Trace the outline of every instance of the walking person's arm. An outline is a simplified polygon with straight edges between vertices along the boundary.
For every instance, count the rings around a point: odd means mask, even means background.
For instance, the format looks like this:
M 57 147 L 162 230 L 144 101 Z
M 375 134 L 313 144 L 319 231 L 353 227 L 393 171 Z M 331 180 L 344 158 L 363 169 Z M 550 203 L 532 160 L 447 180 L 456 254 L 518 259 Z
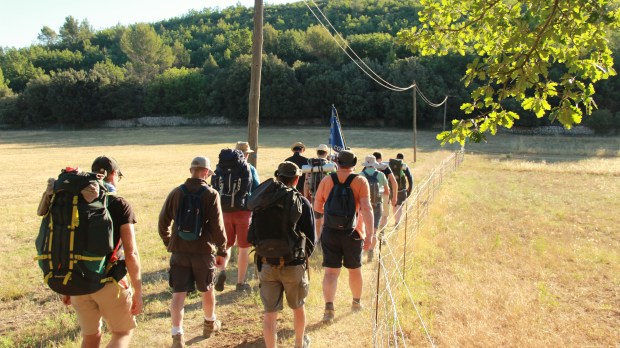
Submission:
M 395 206 L 396 206 L 397 200 L 398 184 L 393 173 L 392 173 L 388 175 L 388 179 L 390 183 L 390 184 L 394 191 L 392 194 L 392 205 Z
M 133 315 L 137 315 L 141 313 L 143 308 L 142 295 L 141 265 L 136 242 L 134 226 L 131 222 L 120 226 L 120 234 L 125 255 L 125 262 L 133 290 L 131 312 Z

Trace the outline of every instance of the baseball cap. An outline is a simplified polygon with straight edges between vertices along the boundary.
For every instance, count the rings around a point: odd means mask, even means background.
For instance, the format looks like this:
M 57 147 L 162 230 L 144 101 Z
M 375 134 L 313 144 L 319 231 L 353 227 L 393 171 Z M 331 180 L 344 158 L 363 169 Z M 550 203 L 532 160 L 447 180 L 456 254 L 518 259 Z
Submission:
M 192 160 L 191 164 L 191 168 L 205 168 L 209 170 L 209 174 L 213 174 L 213 172 L 211 169 L 210 161 L 207 157 L 201 156 L 197 156 Z
M 296 164 L 292 162 L 288 161 L 283 161 L 285 162 L 280 163 L 276 172 L 276 176 L 280 176 L 291 177 L 301 176 L 302 172 Z
M 338 153 L 337 162 L 340 166 L 347 167 L 353 167 L 355 166 L 357 162 L 357 158 L 354 153 L 348 150 L 343 150 Z
M 255 151 L 251 149 L 249 143 L 247 142 L 238 141 L 235 148 L 238 150 L 242 151 L 245 155 L 247 153 L 251 153 L 255 152 Z
M 321 144 L 317 147 L 317 151 L 329 151 L 329 147 L 325 144 Z
M 91 166 L 91 172 L 107 175 L 114 171 L 118 172 L 119 177 L 123 176 L 120 170 L 120 167 L 116 161 L 117 160 L 107 156 L 103 155 L 96 158 L 93 162 Z

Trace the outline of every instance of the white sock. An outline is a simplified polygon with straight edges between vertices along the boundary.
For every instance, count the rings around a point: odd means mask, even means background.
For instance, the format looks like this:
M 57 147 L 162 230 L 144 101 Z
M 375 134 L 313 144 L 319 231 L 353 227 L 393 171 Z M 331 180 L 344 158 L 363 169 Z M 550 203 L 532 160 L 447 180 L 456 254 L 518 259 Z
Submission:
M 172 337 L 173 336 L 174 336 L 178 334 L 183 334 L 183 328 L 181 327 L 175 327 L 173 326 L 171 330 Z
M 209 318 L 208 319 L 205 315 L 204 318 L 207 321 L 211 321 L 211 322 L 215 321 L 217 317 L 216 316 L 214 313 L 213 317 Z

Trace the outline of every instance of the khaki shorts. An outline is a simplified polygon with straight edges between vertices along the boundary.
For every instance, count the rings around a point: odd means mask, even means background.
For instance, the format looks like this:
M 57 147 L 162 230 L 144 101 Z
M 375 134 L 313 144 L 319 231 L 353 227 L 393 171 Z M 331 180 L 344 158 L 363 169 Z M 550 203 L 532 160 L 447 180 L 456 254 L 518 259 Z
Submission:
M 279 267 L 268 264 L 263 264 L 259 273 L 260 287 L 260 296 L 264 306 L 264 312 L 267 313 L 275 312 L 283 309 L 283 294 L 285 294 L 288 305 L 291 309 L 296 309 L 304 305 L 305 299 L 308 295 L 309 285 L 305 265 L 286 266 L 281 269 Z
M 126 287 L 127 283 L 125 278 L 118 283 L 121 287 L 111 282 L 107 284 L 100 290 L 92 294 L 77 296 L 71 296 L 71 303 L 75 309 L 78 321 L 83 335 L 93 335 L 99 333 L 101 326 L 101 318 L 104 319 L 110 332 L 125 332 L 130 331 L 137 327 L 134 317 L 131 313 L 132 299 L 132 290 Z

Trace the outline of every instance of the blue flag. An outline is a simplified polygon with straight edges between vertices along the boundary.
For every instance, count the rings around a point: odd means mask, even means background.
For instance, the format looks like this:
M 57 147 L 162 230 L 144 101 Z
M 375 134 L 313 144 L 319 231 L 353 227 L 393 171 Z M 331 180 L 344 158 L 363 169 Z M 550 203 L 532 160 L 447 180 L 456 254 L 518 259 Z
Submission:
M 337 116 L 336 108 L 332 105 L 331 119 L 330 136 L 329 142 L 331 147 L 334 151 L 339 152 L 347 148 L 346 147 L 341 128 L 339 120 Z

